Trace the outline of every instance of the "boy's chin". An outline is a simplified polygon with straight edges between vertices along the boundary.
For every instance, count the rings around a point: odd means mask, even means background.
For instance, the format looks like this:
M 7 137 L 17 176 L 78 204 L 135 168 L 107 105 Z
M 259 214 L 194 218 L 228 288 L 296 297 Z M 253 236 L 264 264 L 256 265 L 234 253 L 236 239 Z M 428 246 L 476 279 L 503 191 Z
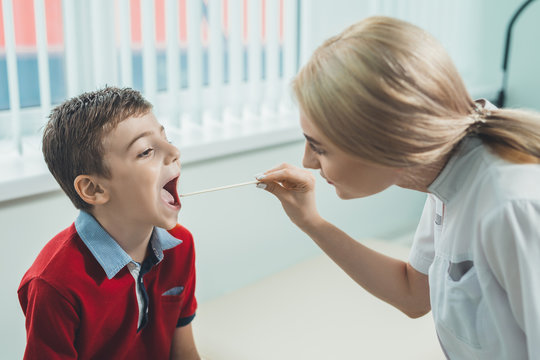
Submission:
M 166 230 L 170 230 L 174 228 L 177 225 L 178 221 L 177 217 L 173 217 L 175 218 L 171 218 L 164 220 L 164 221 L 161 227 Z
M 176 221 L 174 224 L 166 226 L 167 227 L 162 227 L 166 230 L 169 231 L 173 229 L 177 224 Z

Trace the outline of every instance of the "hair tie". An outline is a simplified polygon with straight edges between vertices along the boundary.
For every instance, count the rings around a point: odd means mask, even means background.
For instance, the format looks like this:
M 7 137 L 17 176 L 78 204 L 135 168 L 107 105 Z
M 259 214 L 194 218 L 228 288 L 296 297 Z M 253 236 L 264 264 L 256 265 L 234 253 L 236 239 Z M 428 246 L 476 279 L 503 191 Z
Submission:
M 471 112 L 471 116 L 474 120 L 473 124 L 477 124 L 479 123 L 483 124 L 486 123 L 486 118 L 490 116 L 491 116 L 491 112 L 485 108 L 485 107 L 478 103 L 475 103 L 475 105 L 472 114 Z
M 479 128 L 483 126 L 486 122 L 487 117 L 491 116 L 491 112 L 485 108 L 482 104 L 476 102 L 472 111 L 469 116 L 473 119 L 473 123 L 471 123 L 467 129 L 467 132 L 475 134 L 479 134 Z

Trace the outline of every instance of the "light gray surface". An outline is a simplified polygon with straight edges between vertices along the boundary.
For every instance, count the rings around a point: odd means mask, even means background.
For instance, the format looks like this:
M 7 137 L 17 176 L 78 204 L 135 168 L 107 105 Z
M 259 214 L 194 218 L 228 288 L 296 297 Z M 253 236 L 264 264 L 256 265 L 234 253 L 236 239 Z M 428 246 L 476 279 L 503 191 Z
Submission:
M 211 301 L 201 304 L 193 324 L 197 343 L 201 354 L 207 360 L 276 360 L 384 359 L 436 360 L 444 358 L 437 339 L 431 313 L 419 319 L 411 319 L 396 309 L 372 296 L 355 283 L 328 258 L 323 255 L 302 262 L 252 285 Z M 406 259 L 410 248 L 394 243 L 366 240 L 364 244 L 391 256 Z

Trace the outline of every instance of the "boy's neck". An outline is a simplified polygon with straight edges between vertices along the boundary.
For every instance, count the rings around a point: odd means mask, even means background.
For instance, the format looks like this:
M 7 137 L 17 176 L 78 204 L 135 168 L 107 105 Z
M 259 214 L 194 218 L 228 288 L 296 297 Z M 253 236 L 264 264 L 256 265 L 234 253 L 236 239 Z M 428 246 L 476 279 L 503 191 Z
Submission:
M 100 224 L 107 232 L 132 259 L 137 262 L 142 263 L 147 254 L 149 242 L 154 226 L 142 225 L 136 222 L 128 222 L 121 216 L 116 216 L 93 209 L 92 214 Z

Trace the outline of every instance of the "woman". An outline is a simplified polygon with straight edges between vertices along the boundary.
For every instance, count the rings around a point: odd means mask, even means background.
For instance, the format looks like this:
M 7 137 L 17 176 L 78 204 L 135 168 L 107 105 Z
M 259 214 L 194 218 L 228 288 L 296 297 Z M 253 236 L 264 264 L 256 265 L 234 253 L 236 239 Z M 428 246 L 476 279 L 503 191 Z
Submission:
M 473 102 L 451 60 L 439 43 L 424 31 L 406 22 L 386 17 L 373 17 L 357 23 L 321 45 L 293 81 L 293 89 L 301 111 L 300 121 L 306 140 L 303 167 L 319 170 L 322 177 L 335 187 L 337 195 L 342 199 L 359 198 L 376 194 L 393 185 L 429 193 L 415 236 L 408 263 L 385 256 L 367 248 L 320 217 L 315 204 L 314 189 L 315 181 L 310 172 L 285 164 L 268 171 L 258 179 L 279 199 L 291 220 L 314 240 L 343 270 L 368 291 L 414 318 L 432 311 L 441 345 L 447 357 L 454 359 L 503 359 L 540 358 L 540 236 L 540 115 L 528 112 L 495 108 L 485 101 Z

